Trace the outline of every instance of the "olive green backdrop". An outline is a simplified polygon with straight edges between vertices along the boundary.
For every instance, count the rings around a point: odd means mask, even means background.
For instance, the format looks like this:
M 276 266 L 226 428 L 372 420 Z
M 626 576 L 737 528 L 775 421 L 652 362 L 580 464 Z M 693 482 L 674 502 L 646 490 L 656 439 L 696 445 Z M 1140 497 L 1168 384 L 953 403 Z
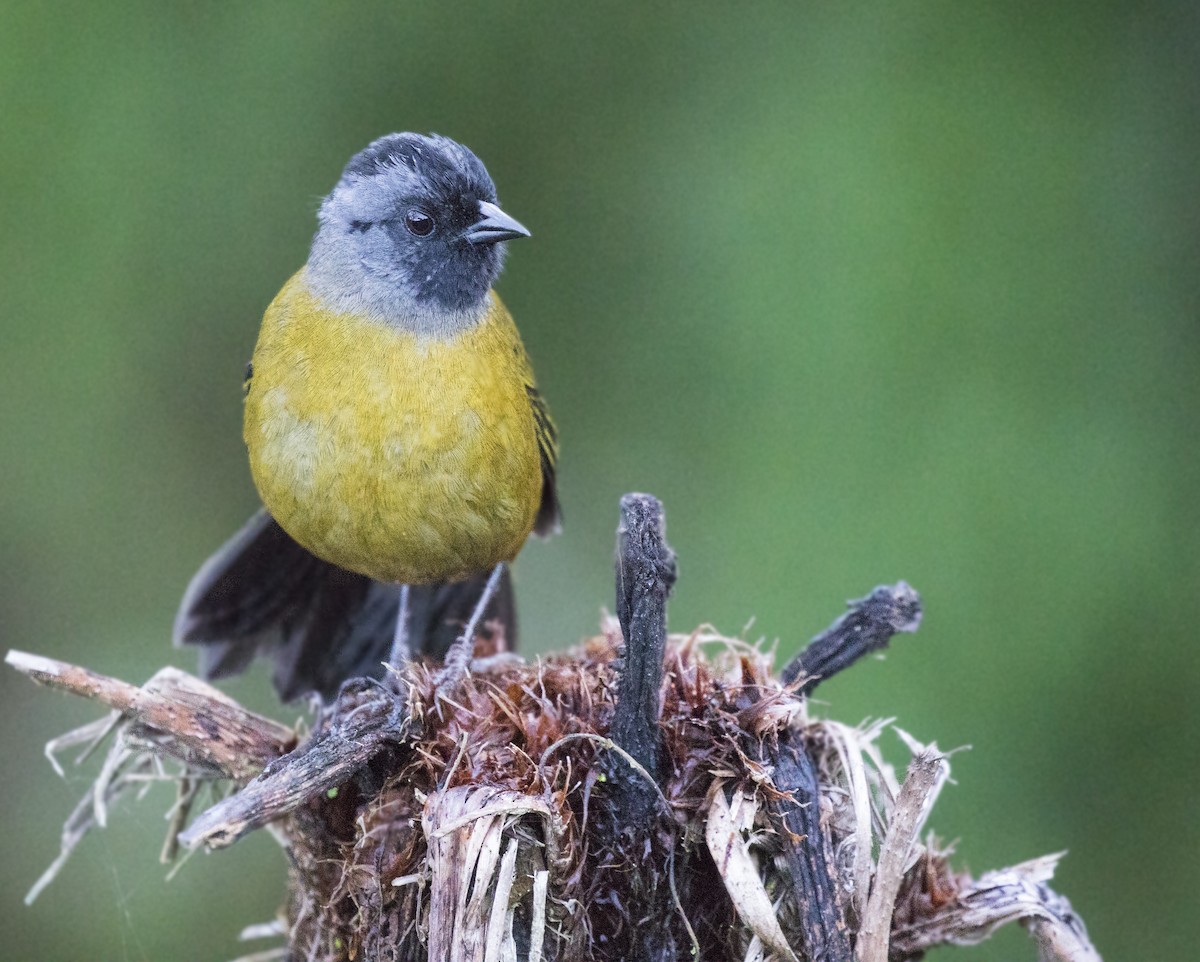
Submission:
M 168 648 L 170 623 L 185 580 L 256 505 L 240 442 L 240 382 L 264 306 L 306 255 L 317 203 L 352 152 L 392 129 L 435 130 L 465 141 L 487 162 L 507 209 L 535 235 L 514 246 L 500 288 L 517 318 L 562 431 L 563 536 L 529 545 L 516 567 L 527 650 L 563 647 L 590 633 L 609 598 L 617 496 L 644 489 L 663 497 L 682 572 L 670 616 L 677 631 L 707 621 L 795 648 L 873 584 L 907 578 L 925 595 L 924 629 L 820 690 L 827 711 L 847 722 L 881 714 L 945 748 L 966 745 L 932 823 L 975 872 L 1069 848 L 1059 879 L 1108 959 L 1191 960 L 1200 864 L 1197 827 L 1200 329 L 1197 79 L 1200 16 L 1194 3 L 900 4 L 438 4 L 5 3 L 0 14 L 0 312 L 2 408 L 0 591 L 2 641 L 135 680 L 191 656 Z M 36 690 L 7 670 L 0 674 L 3 837 L 0 956 L 16 960 L 224 960 L 239 954 L 238 929 L 269 918 L 283 895 L 284 860 L 265 833 L 189 865 L 170 883 L 156 862 L 168 793 L 120 809 L 31 910 L 19 899 L 57 850 L 59 827 L 96 768 L 57 779 L 40 756 L 44 740 L 96 715 L 94 708 Z M 984 948 L 938 953 L 938 961 L 1034 958 L 1017 931 Z M 258 674 L 230 690 L 286 720 Z

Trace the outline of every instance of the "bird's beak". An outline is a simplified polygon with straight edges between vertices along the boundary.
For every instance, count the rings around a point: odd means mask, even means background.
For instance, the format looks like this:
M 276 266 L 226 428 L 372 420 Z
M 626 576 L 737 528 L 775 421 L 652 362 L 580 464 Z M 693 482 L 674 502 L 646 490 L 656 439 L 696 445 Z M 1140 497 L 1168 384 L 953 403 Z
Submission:
M 464 239 L 473 244 L 491 244 L 516 238 L 530 236 L 530 232 L 516 220 L 505 213 L 496 205 L 481 200 L 479 207 L 481 218 L 464 232 Z

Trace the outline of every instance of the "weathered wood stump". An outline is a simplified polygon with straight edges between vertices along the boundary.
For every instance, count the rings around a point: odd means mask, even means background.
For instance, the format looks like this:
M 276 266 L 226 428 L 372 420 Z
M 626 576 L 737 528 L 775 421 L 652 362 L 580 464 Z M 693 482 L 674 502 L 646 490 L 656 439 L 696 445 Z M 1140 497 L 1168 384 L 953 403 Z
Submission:
M 805 698 L 821 680 L 920 624 L 920 598 L 905 583 L 874 589 L 773 678 L 769 658 L 758 646 L 706 632 L 668 636 L 665 605 L 676 575 L 660 504 L 647 494 L 622 498 L 617 555 L 617 619 L 578 650 L 529 662 L 514 657 L 483 658 L 448 686 L 435 663 L 399 665 L 389 682 L 349 681 L 304 737 L 240 707 L 208 685 L 168 668 L 141 688 L 35 656 L 10 651 L 7 661 L 39 681 L 102 701 L 115 709 L 111 718 L 63 739 L 72 744 L 117 732 L 101 779 L 64 828 L 63 854 L 30 896 L 37 893 L 115 796 L 134 784 L 137 773 L 175 759 L 180 793 L 168 846 L 220 848 L 266 825 L 289 854 L 290 896 L 275 931 L 287 941 L 278 956 L 290 960 L 677 960 L 809 960 L 875 962 L 916 958 L 935 944 L 978 942 L 1004 921 L 1023 920 L 1036 936 L 1044 959 L 1099 960 L 1067 903 L 1045 887 L 1055 856 L 975 879 L 951 872 L 945 854 L 920 842 L 926 818 L 950 768 L 938 748 L 909 742 L 914 759 L 902 784 L 875 748 L 883 725 L 854 729 L 810 716 Z M 230 780 L 238 789 L 187 823 L 201 786 Z

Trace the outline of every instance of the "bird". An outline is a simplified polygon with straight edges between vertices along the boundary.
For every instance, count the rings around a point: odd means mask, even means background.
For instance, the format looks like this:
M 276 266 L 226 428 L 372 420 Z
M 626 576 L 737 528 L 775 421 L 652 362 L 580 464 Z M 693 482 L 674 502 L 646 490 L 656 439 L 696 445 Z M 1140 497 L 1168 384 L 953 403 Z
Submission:
M 531 534 L 548 535 L 559 530 L 561 514 L 556 487 L 558 436 L 515 323 L 495 291 L 509 241 L 531 234 L 499 206 L 496 188 L 483 163 L 466 146 L 438 134 L 395 133 L 377 139 L 352 157 L 319 208 L 318 225 L 305 265 L 287 281 L 266 310 L 244 382 L 243 439 L 262 508 L 203 564 L 186 589 L 174 625 L 175 645 L 200 645 L 200 674 L 214 679 L 243 671 L 259 653 L 272 659 L 274 687 L 285 702 L 311 693 L 328 702 L 351 677 L 383 678 L 385 658 L 394 665 L 414 652 L 466 663 L 477 626 L 498 623 L 509 648 L 515 643 L 515 614 L 508 566 Z

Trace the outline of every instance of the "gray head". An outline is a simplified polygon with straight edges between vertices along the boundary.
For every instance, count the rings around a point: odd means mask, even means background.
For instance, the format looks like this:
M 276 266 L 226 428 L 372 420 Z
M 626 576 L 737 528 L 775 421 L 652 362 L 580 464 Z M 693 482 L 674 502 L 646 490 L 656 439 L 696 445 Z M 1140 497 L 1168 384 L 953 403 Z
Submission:
M 481 315 L 488 291 L 502 268 L 504 241 L 530 233 L 498 208 L 495 187 L 483 164 L 469 149 L 443 136 L 402 133 L 381 137 L 350 159 L 333 191 L 323 201 L 308 266 L 308 280 L 315 293 L 336 309 L 370 315 L 408 328 L 449 333 L 475 322 Z

